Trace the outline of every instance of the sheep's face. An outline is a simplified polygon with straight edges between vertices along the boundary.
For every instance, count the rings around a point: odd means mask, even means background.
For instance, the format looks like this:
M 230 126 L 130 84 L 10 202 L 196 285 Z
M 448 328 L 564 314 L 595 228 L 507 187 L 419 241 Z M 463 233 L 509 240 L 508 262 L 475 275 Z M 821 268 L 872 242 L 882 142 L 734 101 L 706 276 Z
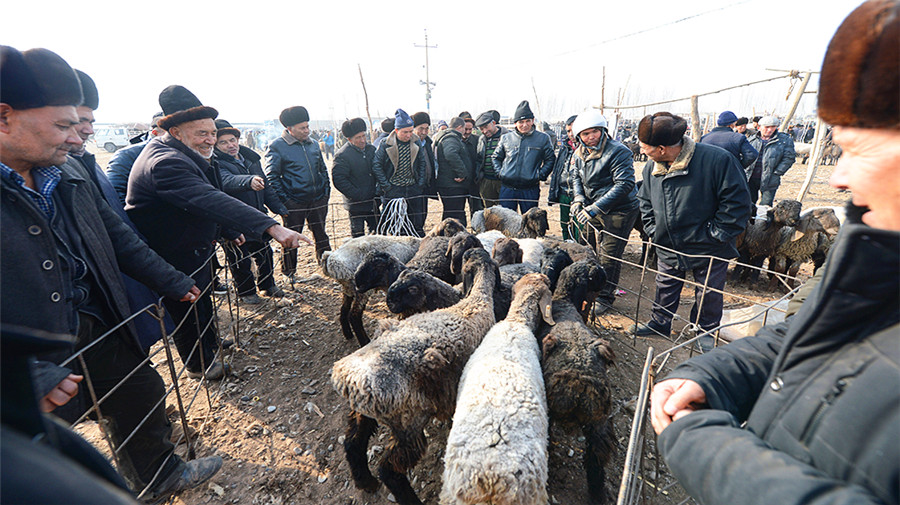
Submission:
M 451 259 L 451 273 L 458 276 L 462 272 L 463 256 L 468 250 L 476 248 L 483 249 L 481 242 L 474 236 L 464 231 L 453 236 L 450 241 L 446 255 Z
M 570 301 L 580 312 L 585 313 L 587 305 L 591 305 L 599 292 L 604 287 L 607 277 L 604 270 L 595 260 L 581 260 L 565 268 L 561 273 L 555 294 Z
M 513 303 L 536 304 L 535 318 L 539 316 L 549 325 L 555 325 L 552 315 L 552 298 L 549 279 L 544 275 L 540 273 L 531 273 L 524 276 L 513 285 L 512 292 Z
M 431 236 L 439 236 L 452 237 L 458 233 L 466 231 L 465 226 L 458 220 L 454 218 L 447 218 L 433 228 L 429 234 Z
M 406 270 L 400 274 L 398 278 L 390 287 L 387 292 L 386 303 L 390 311 L 394 313 L 399 314 L 421 311 L 426 305 L 426 299 L 427 295 L 425 287 L 425 273 L 412 270 Z
M 510 238 L 504 237 L 498 239 L 494 244 L 491 255 L 495 262 L 497 262 L 498 266 L 502 266 L 510 264 L 522 263 L 523 253 L 518 243 Z
M 523 234 L 528 238 L 537 238 L 544 237 L 549 228 L 548 219 L 546 210 L 537 207 L 533 207 L 524 213 L 523 218 Z
M 545 249 L 542 253 L 540 272 L 548 277 L 550 281 L 550 287 L 551 291 L 555 290 L 560 274 L 565 268 L 573 263 L 569 254 L 565 251 L 554 247 L 555 248 Z
M 405 267 L 395 258 L 387 253 L 379 251 L 370 251 L 364 258 L 362 262 L 357 268 L 354 278 L 357 291 L 363 293 L 371 289 L 378 288 L 387 288 L 398 277 L 400 273 Z
M 799 222 L 802 205 L 801 203 L 795 200 L 781 200 L 767 213 L 770 221 L 788 226 L 796 226 Z
M 478 247 L 467 250 L 462 256 L 462 266 L 463 290 L 464 296 L 468 296 L 480 271 L 487 270 L 486 275 L 493 275 L 495 280 L 495 286 L 501 286 L 499 267 L 482 247 Z
M 615 357 L 608 342 L 599 338 L 589 342 L 578 338 L 573 339 L 563 335 L 558 336 L 551 332 L 543 340 L 541 344 L 542 351 L 541 364 L 543 369 L 549 409 L 552 417 L 565 423 L 570 422 L 581 424 L 597 421 L 608 415 L 610 411 L 610 392 L 605 376 L 607 368 L 613 363 Z

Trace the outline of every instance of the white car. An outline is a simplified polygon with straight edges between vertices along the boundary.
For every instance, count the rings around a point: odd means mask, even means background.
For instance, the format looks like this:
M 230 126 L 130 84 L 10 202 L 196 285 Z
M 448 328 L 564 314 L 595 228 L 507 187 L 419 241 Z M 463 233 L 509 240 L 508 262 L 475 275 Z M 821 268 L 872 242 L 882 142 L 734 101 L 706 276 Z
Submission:
M 129 139 L 133 136 L 128 128 L 117 126 L 111 127 L 101 127 L 95 130 L 93 137 L 94 142 L 98 148 L 102 148 L 111 153 L 115 152 L 120 148 L 130 145 Z

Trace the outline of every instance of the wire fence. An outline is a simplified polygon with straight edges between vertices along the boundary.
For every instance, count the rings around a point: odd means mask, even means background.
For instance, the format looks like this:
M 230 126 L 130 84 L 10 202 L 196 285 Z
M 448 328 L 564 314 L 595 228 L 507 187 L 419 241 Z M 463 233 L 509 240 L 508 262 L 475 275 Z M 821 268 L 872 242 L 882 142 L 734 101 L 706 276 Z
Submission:
M 261 255 L 271 246 L 263 241 L 258 248 L 246 252 L 223 244 L 232 250 L 229 256 L 221 249 L 209 256 L 193 275 L 204 269 L 214 270 L 220 256 L 225 256 L 224 276 L 232 285 L 223 296 L 212 297 L 216 276 L 214 271 L 211 283 L 200 287 L 203 296 L 213 299 L 212 317 L 204 325 L 196 301 L 184 318 L 174 321 L 175 329 L 168 332 L 164 319 L 168 312 L 161 298 L 123 320 L 61 362 L 62 367 L 78 362 L 85 375 L 85 389 L 91 405 L 71 424 L 75 425 L 89 418 L 97 421 L 113 462 L 122 471 L 121 455 L 138 431 L 151 421 L 154 412 L 174 396 L 174 404 L 182 429 L 174 445 L 185 444 L 187 460 L 196 458 L 196 447 L 189 428 L 192 421 L 201 420 L 201 431 L 211 416 L 192 416 L 192 411 L 198 402 L 204 402 L 210 411 L 223 391 L 226 380 L 215 386 L 202 373 L 195 384 L 180 380 L 188 371 L 184 363 L 198 353 L 203 371 L 214 363 L 207 363 L 200 346 L 202 339 L 196 339 L 187 356 L 172 350 L 176 333 L 187 325 L 193 325 L 197 335 L 212 331 L 216 336 L 226 332 L 234 339 L 231 347 L 221 338 L 216 339 L 215 360 L 225 366 L 241 346 L 241 324 L 259 312 L 247 311 L 231 274 L 235 267 L 251 268 L 250 263 Z M 752 317 L 704 330 L 691 321 L 673 312 L 667 314 L 685 325 L 674 335 L 660 335 L 671 345 L 657 354 L 652 347 L 646 348 L 646 360 L 642 372 L 617 502 L 621 505 L 653 502 L 654 496 L 672 486 L 659 480 L 660 472 L 644 473 L 647 442 L 649 392 L 655 379 L 671 366 L 675 351 L 686 349 L 691 353 L 696 351 L 694 344 L 703 337 L 712 336 L 718 346 L 720 330 L 781 310 L 775 305 L 793 294 L 791 290 L 774 302 L 762 303 L 737 292 L 710 288 L 708 275 L 705 279 L 684 280 L 685 285 L 701 289 L 701 299 L 694 302 L 702 304 L 706 292 L 721 293 L 729 302 L 756 307 Z M 88 367 L 84 354 L 102 345 L 106 339 L 120 338 L 124 330 L 141 314 L 148 314 L 159 322 L 159 341 L 131 372 L 104 394 L 99 395 L 95 383 L 98 376 Z M 132 432 L 114 437 L 108 428 L 104 406 L 140 369 L 155 361 L 163 361 L 165 370 L 157 371 L 167 374 L 170 382 L 162 396 L 156 399 Z M 621 262 L 622 268 L 639 269 L 640 281 L 636 286 L 621 282 L 618 288 L 635 297 L 635 310 L 612 308 L 612 313 L 626 317 L 637 323 L 641 318 L 641 306 L 654 301 L 644 294 L 645 284 L 652 282 L 651 276 L 672 276 L 649 264 L 647 254 L 640 263 L 624 258 L 602 257 L 601 260 Z M 324 229 L 329 230 L 335 248 L 350 238 L 351 213 L 341 203 L 330 203 L 317 208 L 328 212 Z M 271 275 L 284 274 L 284 264 L 276 247 Z M 637 338 L 632 335 L 630 339 L 614 336 L 623 344 L 641 353 Z M 598 238 L 609 236 L 621 240 L 590 222 L 586 226 L 591 227 Z M 373 199 L 372 214 L 354 214 L 353 219 L 380 216 Z M 626 242 L 635 248 L 653 245 L 630 237 Z M 601 316 L 592 318 L 592 324 L 602 328 L 604 324 Z M 308 251 L 303 251 L 308 265 L 317 266 Z M 225 325 L 219 318 L 220 313 L 229 315 L 230 321 Z M 717 259 L 710 256 L 690 255 L 711 262 Z M 784 285 L 792 279 L 782 274 L 778 277 Z M 139 499 L 149 491 L 149 483 L 139 492 Z M 768 270 L 750 265 L 741 265 L 764 273 Z M 154 481 L 166 465 L 164 461 L 157 470 Z M 570 225 L 557 219 L 552 219 L 561 226 Z M 397 205 L 397 212 L 402 211 L 404 206 Z M 602 255 L 598 239 L 597 252 Z

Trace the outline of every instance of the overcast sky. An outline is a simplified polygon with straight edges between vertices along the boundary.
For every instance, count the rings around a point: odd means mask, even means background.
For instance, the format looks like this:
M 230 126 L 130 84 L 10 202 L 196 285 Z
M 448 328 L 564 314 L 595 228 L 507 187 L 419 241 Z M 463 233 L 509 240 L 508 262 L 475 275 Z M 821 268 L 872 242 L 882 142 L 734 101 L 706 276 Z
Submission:
M 286 1 L 152 2 L 90 1 L 76 4 L 54 0 L 39 2 L 5 2 L 2 43 L 22 49 L 47 47 L 93 77 L 100 92 L 100 107 L 95 114 L 98 122 L 147 121 L 158 109 L 158 93 L 169 84 L 182 84 L 231 122 L 253 122 L 276 118 L 286 106 L 305 105 L 314 119 L 342 119 L 367 115 L 357 64 L 361 66 L 368 92 L 370 112 L 375 122 L 401 108 L 411 113 L 425 109 L 425 51 L 413 44 L 423 45 L 426 28 L 429 40 L 430 80 L 435 82 L 431 103 L 432 119 L 447 118 L 467 109 L 474 115 L 492 108 L 510 116 L 520 100 L 528 99 L 538 117 L 556 121 L 601 102 L 602 68 L 606 67 L 605 104 L 639 104 L 702 93 L 779 75 L 766 69 L 819 70 L 827 44 L 839 24 L 860 2 L 844 0 L 688 0 L 462 2 Z M 699 99 L 701 112 L 711 113 L 731 108 L 739 115 L 787 112 L 790 80 L 786 79 Z M 690 111 L 688 101 L 666 106 L 632 111 L 625 117 L 639 117 L 654 110 Z M 814 112 L 814 95 L 805 96 L 800 112 Z M 817 89 L 815 77 L 808 90 Z

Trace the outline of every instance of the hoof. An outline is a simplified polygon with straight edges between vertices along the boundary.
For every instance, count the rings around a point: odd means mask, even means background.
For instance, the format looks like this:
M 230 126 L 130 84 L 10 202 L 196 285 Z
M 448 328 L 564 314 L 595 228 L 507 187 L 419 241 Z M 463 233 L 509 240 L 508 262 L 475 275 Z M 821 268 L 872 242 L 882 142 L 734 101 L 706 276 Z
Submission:
M 357 488 L 364 491 L 368 493 L 374 493 L 381 487 L 381 482 L 373 476 L 369 477 L 371 478 L 358 482 L 354 483 Z

